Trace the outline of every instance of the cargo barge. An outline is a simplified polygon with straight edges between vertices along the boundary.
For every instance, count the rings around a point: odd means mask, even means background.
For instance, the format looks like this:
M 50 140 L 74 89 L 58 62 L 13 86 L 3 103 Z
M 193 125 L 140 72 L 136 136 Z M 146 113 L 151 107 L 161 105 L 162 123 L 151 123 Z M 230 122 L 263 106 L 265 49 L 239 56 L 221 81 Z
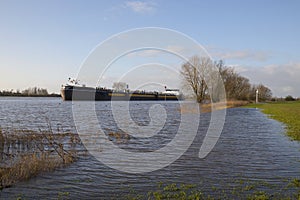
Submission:
M 68 81 L 70 82 L 65 85 L 62 85 L 61 92 L 61 96 L 64 101 L 68 101 L 77 100 L 84 101 L 88 100 L 93 101 L 175 101 L 182 100 L 183 96 L 178 89 L 167 89 L 165 86 L 165 91 L 161 92 L 153 91 L 132 91 L 128 89 L 120 90 L 108 89 L 100 87 L 89 87 L 80 84 L 75 80 Z

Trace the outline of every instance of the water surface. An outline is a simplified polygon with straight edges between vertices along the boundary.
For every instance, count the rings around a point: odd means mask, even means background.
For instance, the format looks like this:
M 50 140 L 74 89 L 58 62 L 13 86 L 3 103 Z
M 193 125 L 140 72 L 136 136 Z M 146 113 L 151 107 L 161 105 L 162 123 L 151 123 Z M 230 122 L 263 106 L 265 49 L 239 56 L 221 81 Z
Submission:
M 300 144 L 291 140 L 284 135 L 284 126 L 280 123 L 268 118 L 257 109 L 235 108 L 227 110 L 226 122 L 221 137 L 212 152 L 204 159 L 198 159 L 199 149 L 208 126 L 210 117 L 209 113 L 201 114 L 198 133 L 192 145 L 177 161 L 162 169 L 152 172 L 140 174 L 130 174 L 111 169 L 89 155 L 80 157 L 78 161 L 68 167 L 59 169 L 53 172 L 42 174 L 30 180 L 19 183 L 12 187 L 1 190 L 0 199 L 14 199 L 19 196 L 31 199 L 38 199 L 43 198 L 57 199 L 60 194 L 65 193 L 69 199 L 88 199 L 95 198 L 99 199 L 124 198 L 131 192 L 138 194 L 146 195 L 148 191 L 155 189 L 159 182 L 168 183 L 183 183 L 194 184 L 200 189 L 208 194 L 214 194 L 214 188 L 228 189 L 235 184 L 237 180 L 264 181 L 279 187 L 285 184 L 284 179 L 300 178 Z M 0 127 L 7 130 L 22 129 L 34 130 L 47 129 L 49 122 L 55 131 L 71 132 L 76 133 L 72 115 L 72 102 L 64 102 L 59 98 L 30 98 L 6 97 L 0 99 Z M 131 151 L 153 151 L 162 147 L 172 140 L 177 131 L 180 120 L 178 113 L 178 103 L 154 102 L 130 102 L 131 116 L 135 122 L 141 126 L 147 126 L 150 122 L 148 111 L 152 105 L 158 103 L 166 109 L 167 113 L 166 123 L 160 133 L 150 138 L 132 138 L 126 143 L 118 144 L 122 148 Z M 100 124 L 108 131 L 122 131 L 114 121 L 109 102 L 96 102 L 96 111 Z M 262 188 L 275 193 L 278 188 Z

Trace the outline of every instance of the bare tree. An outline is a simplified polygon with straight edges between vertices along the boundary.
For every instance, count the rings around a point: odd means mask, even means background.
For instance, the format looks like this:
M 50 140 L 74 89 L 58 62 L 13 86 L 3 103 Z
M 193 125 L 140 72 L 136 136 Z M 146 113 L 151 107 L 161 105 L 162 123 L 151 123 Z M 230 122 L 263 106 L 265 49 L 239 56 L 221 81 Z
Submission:
M 182 74 L 185 85 L 191 90 L 199 103 L 203 102 L 203 100 L 208 99 L 208 95 L 210 95 L 210 99 L 212 102 L 216 102 L 225 100 L 225 98 L 233 100 L 251 100 L 255 99 L 255 91 L 259 89 L 259 99 L 263 101 L 271 99 L 272 93 L 270 89 L 265 86 L 261 84 L 257 86 L 252 86 L 248 78 L 244 77 L 237 73 L 233 67 L 225 66 L 223 61 L 213 62 L 210 58 L 204 57 L 200 57 L 194 56 L 182 65 L 181 76 Z
M 34 88 L 29 88 L 22 91 L 23 96 L 24 95 L 33 96 L 44 96 L 48 95 L 48 93 L 47 89 L 40 88 L 36 87 L 32 87 Z
M 181 74 L 186 85 L 192 90 L 194 95 L 195 95 L 197 102 L 201 103 L 206 97 L 208 90 L 208 86 L 205 79 L 208 78 L 207 73 L 212 66 L 213 64 L 212 60 L 210 59 L 211 58 L 194 56 L 190 58 L 188 62 L 183 63 L 182 67 Z
M 123 91 L 127 89 L 127 84 L 124 82 L 114 82 L 112 87 L 114 88 L 112 89 L 119 91 Z
M 248 101 L 251 88 L 251 85 L 248 79 L 240 75 L 236 72 L 234 68 L 225 66 L 223 61 L 219 61 L 217 65 L 218 68 L 223 80 L 226 92 L 227 99 L 246 100 Z
M 272 91 L 267 87 L 262 84 L 258 84 L 260 85 L 254 85 L 252 86 L 250 94 L 250 98 L 251 100 L 255 100 L 256 89 L 257 91 L 258 89 L 258 95 L 259 101 L 262 101 L 271 100 L 272 96 Z

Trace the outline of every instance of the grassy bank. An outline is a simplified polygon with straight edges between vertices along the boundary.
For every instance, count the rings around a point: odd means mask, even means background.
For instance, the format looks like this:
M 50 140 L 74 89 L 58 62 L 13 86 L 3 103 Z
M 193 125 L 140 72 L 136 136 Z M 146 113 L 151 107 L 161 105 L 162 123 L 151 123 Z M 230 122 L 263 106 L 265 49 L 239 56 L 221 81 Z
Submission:
M 296 140 L 300 141 L 300 101 L 295 101 L 291 102 L 279 102 L 260 104 L 250 104 L 245 107 L 257 108 L 261 109 L 263 113 L 267 114 L 268 115 L 272 118 L 279 121 L 284 123 L 286 125 L 287 131 L 287 135 L 293 139 Z

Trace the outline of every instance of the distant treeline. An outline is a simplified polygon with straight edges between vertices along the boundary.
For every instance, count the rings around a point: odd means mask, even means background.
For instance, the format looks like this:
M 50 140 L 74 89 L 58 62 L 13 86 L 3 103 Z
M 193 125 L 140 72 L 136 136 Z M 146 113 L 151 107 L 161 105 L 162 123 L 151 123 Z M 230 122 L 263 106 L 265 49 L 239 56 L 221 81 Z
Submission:
M 276 97 L 272 98 L 271 102 L 272 101 L 300 101 L 300 98 L 296 98 L 290 95 L 287 96 L 283 98 L 283 97 L 278 98 Z
M 15 90 L 4 90 L 0 91 L 0 96 L 21 96 L 26 97 L 24 96 L 35 97 L 60 97 L 60 95 L 58 94 L 53 93 L 49 94 L 47 90 L 47 89 L 35 87 L 31 87 L 33 88 L 29 88 L 22 91 L 18 90 L 14 91 Z

